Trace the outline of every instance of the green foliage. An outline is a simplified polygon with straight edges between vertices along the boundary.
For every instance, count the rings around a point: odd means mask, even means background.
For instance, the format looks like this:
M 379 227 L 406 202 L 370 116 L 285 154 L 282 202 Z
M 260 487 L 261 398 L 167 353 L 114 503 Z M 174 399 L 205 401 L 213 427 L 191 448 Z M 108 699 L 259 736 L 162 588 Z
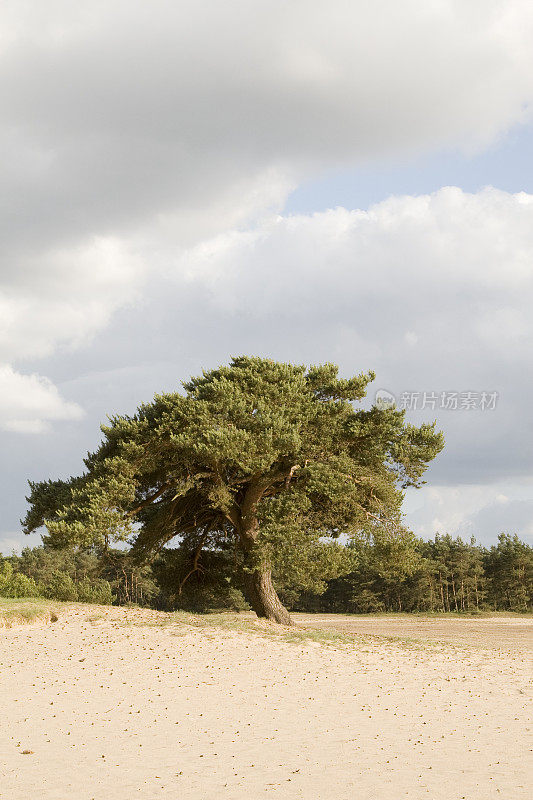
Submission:
M 64 601 L 76 601 L 78 597 L 76 585 L 68 573 L 57 570 L 52 575 L 49 582 L 44 589 L 44 595 L 49 599 Z
M 476 545 L 473 539 L 468 544 L 459 537 L 454 539 L 449 535 L 436 535 L 434 542 L 420 543 L 418 550 L 425 559 L 424 571 L 425 579 L 423 583 L 425 602 L 428 610 L 439 610 L 445 612 L 478 610 L 483 607 L 485 596 L 485 579 L 483 569 L 483 548 Z
M 166 610 L 183 610 L 199 612 L 226 609 L 238 611 L 249 609 L 243 595 L 239 569 L 231 549 L 205 550 L 197 568 L 188 580 L 184 580 L 191 571 L 193 554 L 182 548 L 162 550 L 153 564 L 153 575 L 160 592 L 156 600 L 157 605 Z
M 13 567 L 8 560 L 0 560 L 0 596 L 14 598 L 31 597 L 35 597 L 39 594 L 38 589 L 33 579 L 27 577 L 27 576 L 14 571 Z
M 31 492 L 28 500 L 30 504 L 25 520 L 26 532 L 34 531 L 45 525 L 45 520 L 54 518 L 58 510 L 72 502 L 72 492 L 81 481 L 81 479 L 72 478 L 68 481 L 58 480 L 48 480 L 40 482 L 29 482 Z
M 284 559 L 283 541 L 272 549 L 277 553 L 273 577 L 282 601 L 293 610 L 362 613 L 401 611 L 478 613 L 483 611 L 524 612 L 533 610 L 533 548 L 516 537 L 501 533 L 498 544 L 489 549 L 448 535 L 437 535 L 433 541 L 421 541 L 405 530 L 398 533 L 375 528 L 371 534 L 358 536 L 346 547 L 327 541 L 312 545 L 309 552 L 293 563 L 290 542 Z M 94 553 L 72 550 L 54 550 L 47 547 L 26 548 L 21 555 L 0 560 L 0 597 L 17 598 L 45 596 L 51 599 L 107 604 L 113 602 L 142 604 L 166 610 L 180 609 L 198 612 L 227 609 L 242 610 L 249 608 L 243 596 L 242 573 L 242 556 L 228 540 L 223 546 L 214 547 L 215 537 L 209 547 L 200 553 L 197 568 L 193 570 L 198 538 L 193 549 L 162 549 L 151 566 L 136 563 L 126 551 L 110 550 L 98 557 Z M 324 581 L 321 576 L 336 571 L 338 576 Z
M 297 595 L 292 602 L 293 609 L 304 610 L 367 613 L 378 611 L 413 611 L 477 613 L 484 610 L 505 611 L 530 611 L 533 607 L 533 548 L 517 538 L 504 534 L 499 537 L 499 543 L 488 550 L 477 544 L 473 538 L 468 544 L 459 537 L 437 535 L 433 541 L 421 541 L 408 532 L 391 538 L 385 531 L 375 531 L 372 537 L 355 541 L 348 547 L 354 554 L 355 568 L 348 574 L 328 582 L 327 591 L 319 598 L 306 593 Z
M 443 447 L 443 437 L 430 424 L 417 428 L 404 424 L 404 412 L 391 409 L 356 410 L 353 405 L 364 397 L 372 373 L 339 380 L 337 366 L 330 364 L 309 368 L 252 357 L 241 357 L 184 384 L 185 394 L 173 393 L 156 396 L 153 402 L 140 406 L 135 416 L 114 416 L 102 430 L 105 438 L 98 450 L 85 459 L 86 473 L 69 481 L 32 484 L 25 529 L 28 533 L 44 522 L 48 531 L 47 543 L 55 547 L 75 546 L 107 551 L 110 542 L 131 541 L 135 557 L 147 559 L 176 536 L 185 555 L 194 562 L 197 545 L 217 553 L 230 541 L 240 567 L 246 573 L 272 571 L 280 586 L 294 589 L 321 591 L 326 581 L 350 569 L 349 556 L 332 541 L 342 533 L 353 537 L 371 524 L 401 531 L 401 505 L 405 486 L 419 486 L 428 463 Z M 219 569 L 227 569 L 226 562 L 214 559 Z
M 77 583 L 87 577 L 96 575 L 100 568 L 100 562 L 98 556 L 93 552 L 71 547 L 58 549 L 46 546 L 31 548 L 24 548 L 20 556 L 13 556 L 9 559 L 14 569 L 32 578 L 39 585 L 45 585 L 49 583 L 54 573 L 58 571 L 66 573 Z
M 76 587 L 77 593 L 77 601 L 94 604 L 110 605 L 113 601 L 113 595 L 111 586 L 109 582 L 105 580 L 99 579 L 92 581 L 88 578 L 84 578 Z
M 493 547 L 485 554 L 484 561 L 485 572 L 488 580 L 488 599 L 494 607 L 503 610 L 523 611 L 531 609 L 533 602 L 533 548 L 522 542 L 516 535 L 512 536 L 502 533 L 499 537 L 498 545 Z
M 371 540 L 361 540 L 353 542 L 357 565 L 351 602 L 355 611 L 379 610 L 392 607 L 402 610 L 402 596 L 405 582 L 421 567 L 421 559 L 416 549 L 416 539 L 412 533 L 404 529 L 395 534 L 383 528 L 378 528 L 374 532 Z
M 94 553 L 72 548 L 56 549 L 45 546 L 31 549 L 26 547 L 20 556 L 13 555 L 0 566 L 0 596 L 18 597 L 31 596 L 43 596 L 51 599 L 69 601 L 79 600 L 84 602 L 106 604 L 113 603 L 112 584 L 98 576 L 103 568 L 101 560 Z M 9 573 L 11 577 L 6 581 L 1 578 Z
M 139 605 L 146 605 L 156 601 L 159 590 L 153 579 L 151 565 L 136 563 L 127 552 L 115 549 L 109 549 L 102 554 L 101 559 L 100 575 L 108 581 L 112 589 L 114 599 L 119 604 L 133 603 Z

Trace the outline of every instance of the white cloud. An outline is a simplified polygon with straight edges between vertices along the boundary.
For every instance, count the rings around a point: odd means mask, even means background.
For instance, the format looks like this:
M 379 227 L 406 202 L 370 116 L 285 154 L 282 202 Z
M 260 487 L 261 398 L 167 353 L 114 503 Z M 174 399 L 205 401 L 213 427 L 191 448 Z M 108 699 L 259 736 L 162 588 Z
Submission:
M 70 248 L 60 248 L 22 259 L 18 269 L 10 276 L 4 272 L 0 279 L 0 359 L 10 360 L 48 356 L 60 344 L 75 346 L 85 341 L 107 323 L 113 311 L 135 298 L 142 273 L 138 257 L 128 252 L 124 244 L 114 237 L 97 238 Z
M 9 556 L 13 553 L 20 554 L 24 547 L 33 547 L 41 545 L 41 539 L 39 534 L 35 534 L 26 535 L 19 531 L 7 531 L 0 533 L 0 555 Z
M 389 0 L 373 3 L 332 0 L 326 9 L 320 0 L 272 1 L 229 0 L 225 4 L 210 0 L 154 0 L 149 5 L 117 0 L 80 5 L 61 0 L 31 1 L 4 3 L 1 16 L 4 44 L 0 56 L 4 124 L 0 131 L 4 162 L 2 182 L 8 202 L 2 233 L 4 248 L 43 249 L 93 236 L 120 235 L 170 218 L 186 243 L 250 218 L 280 200 L 290 185 L 320 168 L 367 162 L 391 154 L 417 153 L 449 147 L 478 148 L 491 143 L 516 124 L 530 119 L 533 99 L 533 8 L 528 0 L 443 0 L 437 3 Z
M 421 537 L 430 538 L 438 534 L 459 535 L 468 540 L 472 536 L 485 543 L 496 543 L 498 535 L 503 532 L 513 535 L 517 534 L 527 541 L 531 540 L 533 534 L 531 523 L 533 512 L 533 501 L 531 497 L 531 479 L 518 481 L 502 481 L 500 485 L 505 491 L 505 496 L 493 485 L 464 484 L 457 486 L 428 486 L 416 491 L 409 490 L 404 507 L 410 525 Z
M 333 0 L 326 9 L 319 0 L 288 2 L 189 0 L 143 4 L 110 0 L 81 5 L 64 0 L 5 2 L 0 13 L 0 89 L 3 98 L 0 142 L 4 156 L 0 176 L 6 201 L 0 210 L 0 237 L 3 249 L 0 282 L 0 359 L 19 370 L 19 360 L 40 358 L 85 343 L 108 325 L 114 313 L 147 291 L 176 260 L 176 253 L 235 228 L 249 226 L 281 208 L 289 190 L 302 178 L 321 168 L 365 162 L 388 155 L 451 147 L 482 148 L 516 124 L 529 119 L 533 97 L 533 8 L 527 0 L 424 3 L 389 0 L 374 4 Z M 291 239 L 290 227 L 312 227 L 315 245 L 330 227 L 349 248 L 354 215 L 340 211 L 313 221 L 279 222 L 278 248 Z M 379 225 L 412 226 L 425 220 L 424 198 L 381 208 Z M 283 253 L 288 274 L 277 279 L 289 283 L 300 268 L 302 296 L 320 282 Z M 246 249 L 246 239 L 228 234 L 214 246 Z M 513 344 L 520 340 L 523 320 L 519 316 L 507 325 Z M 490 317 L 477 316 L 478 334 L 490 340 Z M 226 283 L 220 286 L 220 303 L 234 303 Z M 359 214 L 360 226 L 372 234 L 370 213 Z M 365 339 L 343 320 L 347 337 L 360 342 Z M 410 257 L 409 242 L 396 232 L 396 241 Z M 321 253 L 307 253 L 300 243 L 300 255 L 313 263 Z M 261 225 L 261 236 L 273 240 L 275 233 Z M 450 197 L 444 199 L 447 213 L 454 215 Z M 329 302 L 336 302 L 330 287 L 324 286 Z M 254 231 L 250 240 L 261 249 Z M 438 238 L 440 230 L 425 231 Z
M 8 39 L 3 51 L 13 79 L 6 94 L 7 110 L 18 120 L 29 121 L 45 143 L 58 135 L 83 137 L 98 131 L 118 153 L 120 134 L 135 138 L 138 150 L 155 143 L 172 159 L 172 166 L 182 167 L 188 158 L 197 166 L 203 155 L 237 156 L 241 159 L 326 159 L 424 146 L 484 143 L 525 116 L 533 91 L 531 41 L 533 13 L 528 0 L 446 0 L 430 3 L 383 1 L 374 4 L 332 0 L 326 9 L 320 0 L 231 1 L 221 4 L 213 0 L 155 0 L 148 6 L 120 0 L 108 0 L 83 7 L 61 0 L 47 3 L 46 10 L 36 1 L 9 5 L 3 16 Z M 44 172 L 59 154 L 42 156 L 32 163 Z M 63 80 L 67 64 L 69 81 Z M 111 172 L 117 165 L 106 163 Z
M 114 237 L 96 237 L 92 241 L 67 248 L 60 248 L 36 255 L 20 255 L 18 269 L 4 270 L 0 278 L 0 428 L 20 433 L 40 433 L 47 429 L 50 421 L 81 418 L 81 408 L 62 399 L 57 388 L 43 376 L 20 374 L 13 366 L 18 360 L 48 357 L 60 346 L 70 349 L 85 343 L 108 323 L 114 311 L 133 300 L 140 284 L 141 272 L 139 258 L 129 253 L 124 244 Z
M 503 476 L 533 472 L 531 454 L 522 431 L 529 418 L 530 375 L 524 366 L 530 362 L 533 322 L 530 312 L 533 301 L 533 208 L 528 195 L 513 195 L 490 188 L 472 195 L 450 186 L 428 196 L 391 198 L 362 212 L 339 208 L 310 216 L 276 217 L 251 230 L 229 232 L 190 250 L 174 264 L 175 293 L 182 299 L 175 329 L 195 325 L 185 306 L 193 304 L 212 325 L 221 329 L 230 352 L 258 352 L 301 361 L 337 360 L 345 371 L 373 368 L 379 377 L 376 387 L 392 391 L 398 399 L 403 392 L 488 392 L 499 392 L 497 409 L 469 412 L 430 410 L 412 415 L 416 421 L 437 417 L 450 443 L 435 465 L 437 480 L 453 483 L 492 481 Z
M 21 551 L 24 544 L 20 539 L 20 534 L 14 533 L 8 533 L 2 538 L 0 538 L 0 554 L 7 556 L 11 555 L 13 552 L 20 554 Z
M 231 231 L 191 249 L 175 262 L 174 273 L 180 282 L 184 274 L 190 282 L 204 285 L 212 294 L 212 303 L 227 309 L 243 310 L 252 303 L 255 315 L 289 315 L 294 320 L 315 312 L 328 316 L 328 309 L 334 310 L 329 323 L 345 322 L 364 334 L 376 325 L 372 321 L 378 314 L 383 337 L 399 334 L 409 346 L 445 333 L 457 344 L 466 326 L 472 342 L 490 349 L 501 334 L 504 346 L 513 342 L 515 358 L 525 355 L 532 326 L 529 308 L 533 286 L 533 207 L 528 196 L 488 188 L 474 195 L 455 187 L 446 187 L 431 195 L 393 197 L 364 211 L 339 208 L 307 216 L 276 217 L 252 231 Z
M 242 351 L 301 361 L 338 360 L 345 371 L 376 368 L 381 386 L 396 392 L 411 389 L 501 389 L 500 403 L 495 417 L 452 414 L 440 419 L 450 443 L 435 468 L 441 484 L 498 481 L 503 474 L 530 472 L 532 459 L 522 430 L 531 391 L 524 366 L 530 357 L 533 197 L 488 190 L 471 196 L 450 187 L 430 196 L 393 198 L 365 211 L 334 210 L 313 216 L 277 217 L 291 188 L 323 169 L 364 164 L 449 148 L 473 151 L 495 142 L 515 125 L 531 120 L 533 97 L 533 5 L 527 0 L 331 2 L 263 0 L 156 0 L 145 4 L 122 0 L 9 2 L 0 10 L 1 179 L 4 201 L 0 208 L 0 429 L 39 432 L 55 420 L 80 418 L 73 397 L 101 416 L 112 398 L 132 405 L 165 376 L 172 388 L 185 376 Z M 73 376 L 87 383 L 64 383 L 65 399 L 48 379 L 31 373 L 37 358 L 56 368 L 61 354 L 61 380 Z M 99 336 L 92 349 L 79 347 Z
M 49 422 L 56 420 L 79 420 L 83 415 L 81 408 L 73 403 L 69 403 L 62 399 L 56 387 L 47 379 L 37 375 L 22 375 L 16 372 L 8 365 L 0 365 L 0 429 L 16 432 L 27 433 L 40 433 L 46 430 Z
M 495 501 L 496 503 L 503 504 L 507 504 L 509 501 L 509 497 L 501 493 L 497 495 L 496 494 Z

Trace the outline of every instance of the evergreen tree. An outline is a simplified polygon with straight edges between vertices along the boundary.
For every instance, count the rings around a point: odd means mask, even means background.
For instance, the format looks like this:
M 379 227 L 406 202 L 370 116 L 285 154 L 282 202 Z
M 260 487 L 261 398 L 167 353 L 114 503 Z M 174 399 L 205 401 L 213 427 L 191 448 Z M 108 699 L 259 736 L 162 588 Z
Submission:
M 162 549 L 152 566 L 154 580 L 160 592 L 154 600 L 159 607 L 168 610 L 181 609 L 197 612 L 228 609 L 239 611 L 249 608 L 242 593 L 242 581 L 231 548 L 228 543 L 226 547 L 210 548 L 202 551 L 201 560 L 184 547 Z
M 15 571 L 9 560 L 4 560 L 0 558 L 0 597 L 9 597 L 13 598 L 30 597 L 37 597 L 39 592 L 34 580 L 20 573 Z
M 38 595 L 58 600 L 81 601 L 91 603 L 110 604 L 113 600 L 113 596 L 111 584 L 100 576 L 105 567 L 95 552 L 71 547 L 57 549 L 49 546 L 43 546 L 32 548 L 24 548 L 20 556 L 13 555 L 7 560 L 19 581 L 19 586 L 27 586 L 26 594 Z
M 238 357 L 228 366 L 204 373 L 184 384 L 185 392 L 156 396 L 153 402 L 140 407 L 134 416 L 116 416 L 102 429 L 105 438 L 98 450 L 85 459 L 86 473 L 68 482 L 32 483 L 26 532 L 45 524 L 51 544 L 97 546 L 105 550 L 111 541 L 132 540 L 134 555 L 147 557 L 178 535 L 185 550 L 199 559 L 204 547 L 228 540 L 232 543 L 248 601 L 258 615 L 290 625 L 290 616 L 278 598 L 272 580 L 273 569 L 318 582 L 339 573 L 339 550 L 324 551 L 324 538 L 356 533 L 371 523 L 399 529 L 404 487 L 419 485 L 428 463 L 443 448 L 443 438 L 432 425 L 412 426 L 404 423 L 404 412 L 393 409 L 354 410 L 353 402 L 363 399 L 372 374 L 339 380 L 337 367 L 330 364 L 309 368 L 252 357 Z
M 499 537 L 498 545 L 491 547 L 485 556 L 485 571 L 488 582 L 488 594 L 489 600 L 496 609 L 520 611 L 531 609 L 533 601 L 533 548 L 520 540 L 517 535 L 511 536 L 502 532 Z
M 101 554 L 100 565 L 100 575 L 108 581 L 118 604 L 148 605 L 158 596 L 158 588 L 153 579 L 152 570 L 149 564 L 135 562 L 130 553 L 121 550 L 108 548 Z
M 406 529 L 390 530 L 381 526 L 373 526 L 371 533 L 365 532 L 354 538 L 348 546 L 354 566 L 351 573 L 335 581 L 331 581 L 324 596 L 326 603 L 334 599 L 335 610 L 362 613 L 370 613 L 378 611 L 397 611 L 410 610 L 410 604 L 407 599 L 409 593 L 406 587 L 409 579 L 420 570 L 424 561 L 417 551 L 417 541 L 412 533 Z
M 53 573 L 49 582 L 44 590 L 45 596 L 51 599 L 63 601 L 78 601 L 78 595 L 76 585 L 69 574 L 58 570 Z

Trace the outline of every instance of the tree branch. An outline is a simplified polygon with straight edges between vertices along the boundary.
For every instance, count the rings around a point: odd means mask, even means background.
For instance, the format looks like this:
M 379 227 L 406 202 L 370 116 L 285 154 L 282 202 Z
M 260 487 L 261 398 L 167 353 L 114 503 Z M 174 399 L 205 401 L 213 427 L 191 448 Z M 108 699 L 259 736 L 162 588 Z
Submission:
M 195 551 L 193 559 L 193 565 L 192 569 L 188 572 L 181 582 L 178 588 L 178 595 L 181 595 L 183 587 L 190 576 L 196 572 L 196 571 L 201 570 L 198 563 L 200 555 L 210 530 L 207 525 L 203 533 L 198 545 Z
M 129 512 L 128 511 L 127 516 L 133 516 L 160 496 L 168 489 L 171 487 L 171 484 L 165 484 L 164 486 L 152 495 L 144 500 L 141 504 Z

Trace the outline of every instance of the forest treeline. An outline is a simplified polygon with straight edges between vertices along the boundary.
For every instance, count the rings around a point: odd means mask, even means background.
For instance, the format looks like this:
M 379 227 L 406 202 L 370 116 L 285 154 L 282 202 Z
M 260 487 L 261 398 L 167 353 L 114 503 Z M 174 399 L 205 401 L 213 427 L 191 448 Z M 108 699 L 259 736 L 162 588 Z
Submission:
M 291 580 L 290 570 L 274 570 L 274 580 L 281 600 L 293 611 L 352 613 L 392 612 L 433 612 L 530 611 L 533 607 L 533 548 L 515 536 L 500 534 L 498 544 L 489 548 L 446 535 L 437 535 L 433 540 L 425 541 L 411 537 L 358 540 L 346 546 L 352 568 L 349 573 L 326 582 L 319 588 L 302 589 L 302 579 Z M 58 600 L 108 604 L 137 604 L 164 610 L 180 609 L 198 611 L 225 609 L 244 610 L 248 607 L 243 595 L 239 569 L 232 569 L 233 553 L 229 548 L 203 552 L 201 562 L 194 561 L 194 554 L 178 549 L 165 549 L 148 565 L 135 563 L 127 552 L 111 549 L 101 556 L 89 550 L 41 546 L 24 549 L 21 554 L 0 558 L 0 597 L 42 596 Z

